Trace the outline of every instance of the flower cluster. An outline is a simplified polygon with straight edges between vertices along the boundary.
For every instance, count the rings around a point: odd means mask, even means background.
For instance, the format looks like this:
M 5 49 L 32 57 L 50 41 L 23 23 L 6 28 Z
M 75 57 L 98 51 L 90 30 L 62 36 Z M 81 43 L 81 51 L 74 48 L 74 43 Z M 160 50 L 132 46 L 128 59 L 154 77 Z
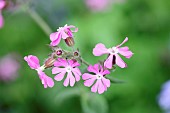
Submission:
M 45 62 L 42 66 L 40 66 L 39 61 L 39 60 L 36 56 L 30 55 L 24 57 L 31 69 L 32 69 L 36 70 L 41 81 L 45 88 L 54 86 L 54 82 L 53 79 L 45 74 L 44 70 L 48 68 L 52 68 L 52 74 L 54 74 L 54 80 L 59 81 L 63 80 L 65 78 L 63 84 L 65 87 L 69 86 L 73 87 L 74 86 L 76 82 L 80 81 L 81 77 L 81 75 L 84 81 L 84 85 L 88 87 L 91 87 L 91 91 L 96 93 L 97 92 L 100 94 L 104 93 L 110 86 L 111 82 L 107 77 L 111 72 L 109 71 L 115 69 L 115 65 L 117 65 L 122 68 L 128 67 L 127 66 L 127 64 L 121 59 L 120 55 L 124 56 L 126 58 L 131 58 L 133 54 L 129 49 L 127 46 L 123 47 L 121 47 L 124 43 L 128 41 L 128 40 L 127 36 L 124 41 L 120 44 L 116 46 L 114 46 L 110 48 L 106 48 L 104 44 L 100 43 L 96 45 L 93 51 L 94 56 L 100 56 L 107 53 L 108 57 L 104 60 L 99 62 L 93 65 L 89 64 L 81 57 L 80 52 L 77 48 L 77 50 L 74 49 L 74 37 L 73 33 L 77 32 L 79 30 L 75 26 L 71 25 L 70 26 L 66 25 L 64 27 L 60 27 L 56 32 L 50 34 L 50 39 L 51 41 L 50 46 L 52 50 L 52 52 Z M 72 51 L 67 51 L 58 46 L 63 39 L 68 46 L 69 47 L 73 47 Z M 79 68 L 81 64 L 85 64 L 87 67 L 88 74 L 87 72 L 83 74 L 82 73 Z

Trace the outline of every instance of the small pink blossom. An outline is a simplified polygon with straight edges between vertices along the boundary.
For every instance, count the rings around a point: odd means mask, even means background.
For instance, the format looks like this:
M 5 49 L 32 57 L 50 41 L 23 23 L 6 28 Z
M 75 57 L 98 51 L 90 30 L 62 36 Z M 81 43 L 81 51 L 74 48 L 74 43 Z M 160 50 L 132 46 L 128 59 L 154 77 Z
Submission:
M 62 37 L 63 40 L 64 39 L 68 38 L 69 37 L 73 38 L 73 32 L 77 32 L 78 30 L 79 29 L 72 25 L 68 26 L 67 25 L 67 24 L 63 27 L 58 27 L 60 28 L 56 30 L 58 31 L 50 34 L 51 45 L 54 46 L 58 45 L 60 42 Z M 74 29 L 72 32 L 71 28 L 75 28 Z
M 80 79 L 81 73 L 79 69 L 80 68 L 76 68 L 81 65 L 75 60 L 67 60 L 59 58 L 58 59 L 54 64 L 55 67 L 52 69 L 52 74 L 56 74 L 55 78 L 53 78 L 57 81 L 61 81 L 64 77 L 67 72 L 67 76 L 63 84 L 63 85 L 67 87 L 68 85 L 73 86 L 74 86 L 75 82 L 78 82 Z
M 107 49 L 104 44 L 101 43 L 97 44 L 93 50 L 93 54 L 96 56 L 100 56 L 104 54 L 108 54 L 109 55 L 107 59 L 105 60 L 104 65 L 105 67 L 111 69 L 114 61 L 114 59 L 116 63 L 119 67 L 123 68 L 127 67 L 126 63 L 124 62 L 118 54 L 120 54 L 127 58 L 131 58 L 131 57 L 133 54 L 129 49 L 127 46 L 123 47 L 119 47 L 122 46 L 125 42 L 129 41 L 128 40 L 127 36 L 124 41 L 120 44 L 115 47 L 114 47 Z M 114 58 L 115 55 L 115 60 Z
M 16 54 L 11 54 L 7 55 L 4 57 L 0 59 L 0 80 L 7 82 L 7 81 L 14 80 L 18 75 L 18 71 L 20 67 L 20 64 L 18 60 L 17 59 L 18 55 Z
M 85 0 L 85 2 L 89 9 L 96 12 L 97 11 L 102 11 L 106 9 L 107 8 L 108 8 L 110 1 L 111 0 Z
M 103 67 L 99 64 L 95 64 L 94 66 L 90 65 L 87 70 L 92 73 L 95 73 L 93 74 L 85 73 L 82 75 L 82 79 L 85 80 L 84 85 L 88 87 L 92 86 L 91 89 L 91 91 L 96 93 L 97 92 L 100 94 L 105 93 L 103 92 L 107 91 L 107 88 L 110 87 L 110 80 L 105 78 L 105 74 L 106 75 L 111 73 L 107 70 L 103 69 Z
M 4 20 L 2 14 L 2 10 L 5 6 L 6 3 L 5 0 L 0 0 L 0 28 L 2 28 L 4 24 Z
M 44 88 L 50 87 L 50 88 L 54 86 L 54 82 L 52 78 L 48 77 L 43 71 L 45 69 L 44 65 L 40 67 L 39 60 L 36 56 L 30 55 L 26 56 L 25 55 L 24 59 L 28 64 L 29 65 L 31 69 L 35 69 L 37 72 L 41 81 L 44 86 Z

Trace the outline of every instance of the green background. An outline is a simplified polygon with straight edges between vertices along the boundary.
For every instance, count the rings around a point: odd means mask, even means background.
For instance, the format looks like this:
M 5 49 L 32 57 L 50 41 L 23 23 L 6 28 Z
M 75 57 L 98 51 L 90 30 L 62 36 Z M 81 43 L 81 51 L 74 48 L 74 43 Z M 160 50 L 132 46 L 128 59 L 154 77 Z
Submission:
M 94 65 L 99 60 L 105 57 L 96 57 L 92 55 L 92 50 L 97 43 L 103 43 L 109 48 L 122 42 L 127 35 L 130 39 L 126 44 L 134 54 L 131 59 L 127 59 L 123 58 L 128 65 L 128 68 L 122 69 L 118 67 L 111 75 L 116 78 L 124 81 L 127 83 L 119 84 L 112 84 L 108 91 L 101 95 L 92 93 L 90 93 L 90 88 L 83 87 L 83 80 L 76 84 L 74 88 L 64 87 L 61 82 L 55 82 L 55 87 L 44 89 L 37 75 L 36 71 L 30 69 L 26 62 L 23 59 L 23 57 L 30 54 L 35 55 L 40 59 L 41 65 L 47 56 L 51 51 L 46 44 L 50 43 L 49 38 L 26 11 L 25 5 L 21 9 L 3 12 L 5 20 L 5 26 L 0 31 L 0 57 L 12 52 L 16 52 L 22 56 L 20 60 L 21 66 L 17 79 L 6 83 L 0 83 L 0 113 L 161 113 L 163 112 L 159 106 L 158 107 L 157 99 L 161 89 L 161 85 L 170 78 L 170 12 L 170 0 L 127 0 L 122 3 L 114 3 L 109 10 L 95 13 L 90 11 L 82 0 L 51 0 L 47 1 L 37 0 L 30 4 L 30 8 L 36 11 L 47 23 L 52 29 L 54 33 L 57 28 L 66 25 L 64 24 L 74 25 L 80 29 L 75 35 L 76 48 L 77 46 L 80 50 L 81 54 L 84 59 Z M 46 70 L 49 76 L 53 77 L 50 70 Z M 82 89 L 82 93 L 78 92 Z M 61 46 L 64 46 L 63 41 Z

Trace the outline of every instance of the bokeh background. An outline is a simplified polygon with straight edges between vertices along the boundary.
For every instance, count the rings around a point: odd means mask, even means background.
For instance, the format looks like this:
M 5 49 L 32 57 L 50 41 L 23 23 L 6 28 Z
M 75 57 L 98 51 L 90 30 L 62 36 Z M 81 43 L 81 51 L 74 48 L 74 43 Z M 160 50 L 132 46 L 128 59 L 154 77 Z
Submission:
M 117 0 L 109 1 L 109 3 L 103 3 L 102 0 L 99 0 L 90 7 L 86 0 L 47 0 L 17 1 L 12 1 L 7 0 L 13 4 L 10 5 L 3 10 L 3 14 L 5 21 L 4 27 L 0 29 L 0 59 L 15 53 L 15 58 L 20 66 L 19 70 L 12 79 L 5 79 L 0 80 L 0 113 L 81 113 L 165 113 L 159 106 L 158 101 L 158 97 L 163 83 L 170 79 L 170 0 Z M 116 45 L 122 42 L 127 35 L 130 39 L 126 44 L 134 52 L 134 56 L 130 59 L 124 59 L 128 66 L 128 68 L 124 69 L 117 68 L 111 75 L 115 78 L 125 81 L 123 84 L 112 84 L 108 91 L 101 95 L 92 93 L 90 93 L 90 88 L 85 88 L 82 81 L 72 88 L 65 88 L 62 84 L 62 82 L 55 82 L 55 86 L 52 88 L 44 89 L 35 71 L 30 69 L 27 64 L 23 59 L 24 56 L 31 54 L 38 56 L 41 59 L 41 65 L 51 51 L 49 47 L 45 44 L 50 44 L 49 36 L 43 30 L 27 10 L 32 10 L 38 14 L 49 26 L 53 33 L 59 27 L 66 25 L 64 24 L 73 25 L 79 28 L 79 32 L 75 34 L 76 47 L 78 47 L 84 59 L 85 59 L 92 64 L 105 57 L 93 57 L 92 50 L 97 43 L 102 42 L 108 47 Z M 49 76 L 53 77 L 50 70 L 46 70 Z M 8 67 L 4 70 L 8 71 L 12 67 Z M 79 93 L 81 89 L 85 93 Z M 59 45 L 64 46 L 64 43 Z

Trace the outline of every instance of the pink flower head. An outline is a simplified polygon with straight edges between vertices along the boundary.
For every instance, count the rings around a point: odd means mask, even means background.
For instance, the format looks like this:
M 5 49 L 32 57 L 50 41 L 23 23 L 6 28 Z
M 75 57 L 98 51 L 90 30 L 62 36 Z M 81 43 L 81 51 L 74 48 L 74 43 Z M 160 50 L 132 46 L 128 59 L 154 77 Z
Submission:
M 58 27 L 60 28 L 56 30 L 58 31 L 50 34 L 51 45 L 54 46 L 58 45 L 60 42 L 61 38 L 65 39 L 64 40 L 69 37 L 73 38 L 73 32 L 77 32 L 78 30 L 79 29 L 72 25 L 68 26 L 67 25 L 67 24 L 63 27 Z M 72 32 L 71 28 L 75 28 Z
M 67 87 L 68 85 L 73 86 L 74 86 L 74 85 L 77 80 L 77 83 L 80 79 L 81 73 L 79 69 L 80 68 L 76 68 L 81 65 L 75 60 L 66 60 L 59 58 L 58 59 L 54 64 L 55 67 L 52 69 L 52 74 L 57 74 L 54 79 L 57 81 L 61 81 L 64 77 L 67 72 L 67 76 L 63 84 L 63 85 Z M 74 77 L 73 75 L 74 73 Z
M 128 39 L 127 36 L 124 41 L 120 44 L 115 47 L 114 47 L 107 49 L 104 44 L 101 43 L 97 44 L 93 50 L 93 54 L 96 56 L 100 56 L 104 54 L 108 54 L 109 55 L 107 59 L 105 60 L 104 65 L 105 67 L 111 69 L 113 64 L 114 61 L 119 67 L 123 68 L 127 67 L 126 63 L 124 62 L 118 54 L 120 54 L 126 57 L 127 58 L 131 58 L 131 57 L 133 54 L 129 49 L 127 46 L 123 47 L 119 47 L 122 45 L 129 40 Z
M 43 71 L 45 69 L 44 65 L 40 67 L 39 60 L 36 56 L 30 55 L 26 56 L 25 55 L 24 59 L 28 64 L 29 65 L 31 69 L 35 69 L 37 72 L 41 81 L 44 86 L 44 88 L 50 87 L 50 88 L 54 86 L 54 82 L 52 78 L 48 77 Z
M 2 14 L 2 10 L 5 6 L 6 3 L 5 0 L 0 0 L 0 28 L 2 28 L 4 24 L 4 22 Z
M 4 57 L 0 59 L 0 80 L 7 82 L 11 80 L 14 80 L 18 75 L 18 71 L 20 67 L 20 64 L 18 60 L 17 61 L 17 57 L 19 57 L 19 55 L 15 54 L 11 54 L 7 55 Z
M 84 85 L 88 87 L 92 86 L 91 89 L 91 91 L 96 93 L 97 92 L 100 94 L 104 93 L 104 91 L 107 91 L 107 88 L 110 87 L 110 80 L 105 78 L 105 74 L 106 75 L 111 73 L 107 70 L 103 69 L 103 67 L 99 64 L 95 64 L 94 66 L 90 65 L 87 70 L 92 73 L 95 73 L 93 74 L 85 73 L 82 75 L 82 79 L 85 80 Z
M 108 6 L 110 2 L 110 0 L 85 0 L 86 4 L 90 10 L 95 11 L 100 11 L 105 10 Z

